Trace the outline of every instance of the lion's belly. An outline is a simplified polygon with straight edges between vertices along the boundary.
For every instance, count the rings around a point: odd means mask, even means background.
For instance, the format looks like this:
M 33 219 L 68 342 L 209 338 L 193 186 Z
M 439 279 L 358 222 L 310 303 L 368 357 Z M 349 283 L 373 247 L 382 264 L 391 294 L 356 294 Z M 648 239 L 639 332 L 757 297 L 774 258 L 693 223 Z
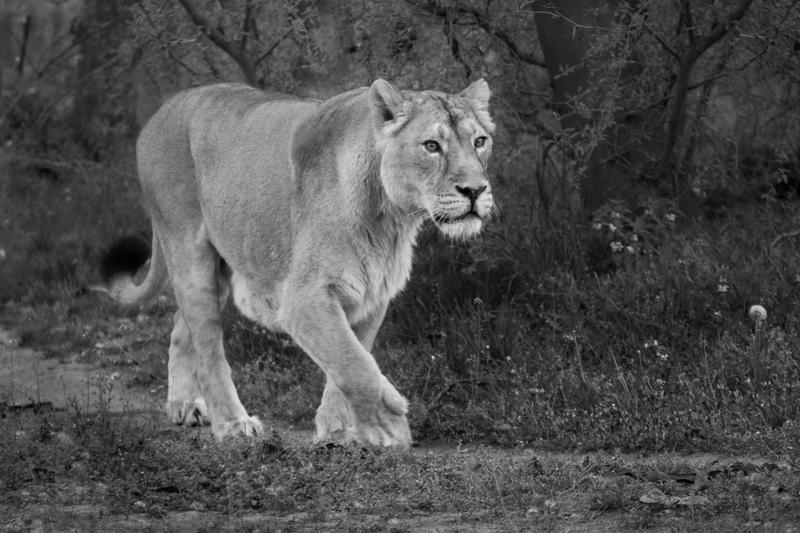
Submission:
M 255 322 L 273 331 L 279 332 L 283 331 L 278 322 L 277 318 L 281 303 L 280 296 L 283 291 L 283 282 L 270 288 L 256 287 L 243 276 L 235 272 L 231 276 L 231 281 L 234 303 L 241 313 Z

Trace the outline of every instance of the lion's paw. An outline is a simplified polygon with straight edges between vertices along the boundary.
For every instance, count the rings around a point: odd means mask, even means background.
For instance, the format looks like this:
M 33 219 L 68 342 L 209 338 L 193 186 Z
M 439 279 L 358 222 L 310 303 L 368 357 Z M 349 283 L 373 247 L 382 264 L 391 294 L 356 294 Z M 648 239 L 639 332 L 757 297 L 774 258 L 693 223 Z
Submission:
M 412 438 L 406 415 L 407 409 L 407 401 L 389 382 L 385 381 L 380 401 L 371 411 L 365 420 L 359 420 L 356 425 L 357 439 L 363 443 L 375 446 L 396 448 L 404 450 L 411 446 Z
M 356 443 L 360 440 L 355 431 L 354 427 L 334 429 L 317 426 L 315 435 L 312 441 L 313 444 L 327 444 L 346 445 Z
M 254 437 L 264 434 L 263 425 L 257 417 L 247 416 L 241 418 L 224 422 L 218 425 L 212 425 L 212 431 L 217 440 L 223 440 L 227 438 L 244 437 Z
M 346 444 L 358 441 L 354 431 L 355 425 L 355 417 L 349 404 L 341 392 L 337 394 L 328 394 L 323 397 L 323 402 L 318 409 L 315 418 L 315 431 L 314 443 L 321 443 L 332 442 L 338 444 Z
M 169 401 L 166 405 L 166 410 L 170 421 L 175 424 L 190 427 L 209 424 L 208 410 L 205 402 L 201 396 L 192 401 Z
M 372 423 L 359 423 L 356 429 L 358 436 L 357 440 L 363 443 L 379 447 L 388 447 L 406 450 L 411 446 L 412 440 L 409 426 L 405 415 L 397 415 L 384 413 L 380 413 L 376 417 L 377 421 Z

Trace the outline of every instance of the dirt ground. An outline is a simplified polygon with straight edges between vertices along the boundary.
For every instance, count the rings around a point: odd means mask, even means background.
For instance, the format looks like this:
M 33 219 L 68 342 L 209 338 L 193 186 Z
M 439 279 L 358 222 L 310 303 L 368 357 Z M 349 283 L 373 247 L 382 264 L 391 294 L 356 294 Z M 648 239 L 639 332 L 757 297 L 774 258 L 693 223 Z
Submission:
M 187 531 L 394 531 L 427 532 L 560 531 L 583 532 L 638 530 L 640 526 L 650 531 L 691 531 L 691 519 L 670 517 L 672 510 L 707 507 L 709 499 L 700 492 L 687 498 L 667 497 L 658 489 L 642 494 L 638 501 L 658 506 L 658 520 L 632 520 L 630 509 L 586 511 L 593 508 L 582 500 L 579 491 L 565 493 L 561 498 L 539 502 L 532 501 L 528 510 L 497 523 L 497 510 L 491 506 L 466 513 L 422 512 L 399 512 L 395 516 L 340 513 L 224 513 L 201 510 L 162 513 L 158 517 L 148 512 L 119 514 L 106 505 L 81 503 L 81 495 L 97 489 L 61 475 L 44 485 L 34 480 L 21 493 L 33 495 L 28 504 L 0 510 L 0 532 L 21 531 Z M 165 395 L 163 387 L 131 386 L 139 365 L 134 359 L 125 359 L 125 351 L 112 361 L 86 360 L 80 356 L 52 357 L 20 346 L 11 332 L 0 329 L 0 403 L 8 411 L 21 411 L 45 408 L 55 410 L 80 409 L 87 412 L 102 408 L 124 417 L 157 412 Z M 677 455 L 661 454 L 647 456 L 601 453 L 558 453 L 535 451 L 538 461 L 577 465 L 590 461 L 618 462 L 658 472 L 659 466 L 671 461 L 699 472 L 711 465 L 718 470 L 741 468 L 754 471 L 768 464 L 770 472 L 791 472 L 792 465 L 759 457 L 722 457 L 712 454 Z M 423 458 L 428 454 L 462 454 L 469 461 L 470 446 L 439 445 L 415 448 L 410 453 Z M 800 532 L 791 520 L 744 523 L 744 530 Z M 728 512 L 703 521 L 703 530 L 726 531 L 742 528 Z M 291 446 L 308 446 L 311 433 L 281 426 L 275 428 Z M 520 452 L 501 448 L 481 447 L 481 454 L 505 455 Z M 33 496 L 38 492 L 50 491 L 49 503 L 43 504 Z M 798 495 L 784 495 L 794 503 Z

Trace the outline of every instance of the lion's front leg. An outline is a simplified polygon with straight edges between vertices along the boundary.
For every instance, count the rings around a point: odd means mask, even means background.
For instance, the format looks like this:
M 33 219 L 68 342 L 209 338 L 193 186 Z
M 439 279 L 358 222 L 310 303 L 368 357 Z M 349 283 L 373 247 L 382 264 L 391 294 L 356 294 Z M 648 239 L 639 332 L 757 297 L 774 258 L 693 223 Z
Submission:
M 356 439 L 355 428 L 355 416 L 348 400 L 331 379 L 327 378 L 320 405 L 317 410 L 315 418 L 315 424 L 316 430 L 314 442 L 348 442 Z M 353 331 L 366 351 L 371 351 L 376 336 L 387 310 L 387 304 L 383 304 L 360 323 L 353 326 Z
M 327 381 L 322 403 L 316 415 L 317 431 L 315 440 L 352 440 L 372 445 L 408 448 L 412 441 L 406 416 L 407 401 L 380 371 L 373 357 L 350 327 L 340 304 L 326 291 L 321 293 L 296 295 L 291 304 L 282 310 L 282 326 L 325 372 Z M 377 326 L 368 328 L 371 332 L 368 344 L 373 340 Z

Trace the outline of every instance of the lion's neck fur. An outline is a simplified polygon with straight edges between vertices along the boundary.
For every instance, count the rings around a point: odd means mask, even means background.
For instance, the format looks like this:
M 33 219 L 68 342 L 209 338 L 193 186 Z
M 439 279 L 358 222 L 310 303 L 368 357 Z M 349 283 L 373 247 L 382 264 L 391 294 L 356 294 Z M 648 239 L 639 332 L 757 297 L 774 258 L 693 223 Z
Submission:
M 336 161 L 329 161 L 337 171 L 336 182 L 341 194 L 340 200 L 353 207 L 351 241 L 354 250 L 358 256 L 359 268 L 357 284 L 366 312 L 379 305 L 384 304 L 402 289 L 410 276 L 413 250 L 421 220 L 419 216 L 407 212 L 390 202 L 383 188 L 381 177 L 381 156 L 366 95 L 362 89 L 341 95 L 321 104 L 315 123 L 315 135 L 327 135 L 356 150 L 339 150 L 328 155 Z
M 375 146 L 374 133 L 366 144 L 373 148 L 362 162 L 361 172 L 355 173 L 360 178 L 355 184 L 354 194 L 361 197 L 363 201 L 354 204 L 363 206 L 363 210 L 359 215 L 356 222 L 357 226 L 354 236 L 361 259 L 361 273 L 364 277 L 366 299 L 375 299 L 374 304 L 382 304 L 394 297 L 404 287 L 410 276 L 412 264 L 413 251 L 417 234 L 421 225 L 421 218 L 411 213 L 406 212 L 390 202 L 381 184 L 380 167 L 380 154 Z

